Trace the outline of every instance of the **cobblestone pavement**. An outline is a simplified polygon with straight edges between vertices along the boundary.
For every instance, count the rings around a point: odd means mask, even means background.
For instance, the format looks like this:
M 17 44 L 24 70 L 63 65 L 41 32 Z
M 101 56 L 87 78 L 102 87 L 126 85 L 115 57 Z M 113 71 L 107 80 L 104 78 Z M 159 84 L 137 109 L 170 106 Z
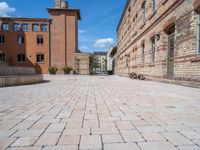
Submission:
M 77 150 L 79 149 L 130 150 L 200 150 L 200 89 L 186 87 L 147 81 L 129 80 L 131 79 L 114 76 L 56 76 L 46 76 L 45 78 L 51 81 L 47 83 L 23 86 L 0 88 L 0 149 L 17 150 Z

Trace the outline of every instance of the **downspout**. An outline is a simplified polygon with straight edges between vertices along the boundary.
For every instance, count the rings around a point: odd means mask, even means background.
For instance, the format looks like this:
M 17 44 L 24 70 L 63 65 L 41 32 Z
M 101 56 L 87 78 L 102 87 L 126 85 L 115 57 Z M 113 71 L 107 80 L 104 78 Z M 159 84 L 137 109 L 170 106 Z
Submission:
M 67 34 L 66 36 L 67 32 L 67 28 L 66 30 L 67 26 L 66 20 L 67 22 L 66 15 L 67 17 L 66 12 L 65 10 L 65 66 L 67 66 Z
M 51 65 L 51 58 L 52 60 L 51 53 L 51 41 L 52 43 L 51 36 L 51 27 L 52 19 L 49 19 L 49 68 Z

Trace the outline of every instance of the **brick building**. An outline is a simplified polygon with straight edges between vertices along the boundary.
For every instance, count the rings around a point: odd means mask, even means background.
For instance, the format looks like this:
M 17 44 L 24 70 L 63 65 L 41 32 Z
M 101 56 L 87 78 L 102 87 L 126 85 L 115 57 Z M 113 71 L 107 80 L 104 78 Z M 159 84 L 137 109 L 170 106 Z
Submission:
M 51 19 L 47 18 L 20 18 L 4 17 L 0 17 L 0 62 L 13 66 L 28 67 L 35 67 L 38 73 L 48 73 L 49 66 L 57 66 L 59 69 L 67 65 L 73 67 L 73 53 L 77 52 L 78 42 L 78 20 L 80 20 L 80 11 L 77 9 L 69 9 L 67 2 L 59 0 L 55 0 L 56 7 L 47 9 L 50 15 L 51 15 Z
M 200 8 L 200 0 L 127 0 L 125 8 L 117 29 L 118 39 L 117 64 L 117 74 L 123 76 L 128 76 L 129 73 L 134 72 L 139 74 L 142 73 L 148 78 L 159 80 L 160 79 L 173 79 L 178 82 L 181 81 L 189 81 L 195 83 L 200 80 Z

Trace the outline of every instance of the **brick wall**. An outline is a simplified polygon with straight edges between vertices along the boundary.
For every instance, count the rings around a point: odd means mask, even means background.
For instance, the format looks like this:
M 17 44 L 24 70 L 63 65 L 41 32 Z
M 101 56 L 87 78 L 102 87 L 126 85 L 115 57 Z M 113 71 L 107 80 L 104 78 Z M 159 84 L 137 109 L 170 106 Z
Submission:
M 150 78 L 167 78 L 168 52 L 168 35 L 167 30 L 175 24 L 175 39 L 174 62 L 174 79 L 179 80 L 200 80 L 200 61 L 191 62 L 198 56 L 196 48 L 197 34 L 196 27 L 197 29 L 197 15 L 193 8 L 193 0 L 169 0 L 165 2 L 162 0 L 157 0 L 157 8 L 155 13 L 152 13 L 151 1 L 149 0 L 146 1 L 146 20 L 144 23 L 142 20 L 142 14 L 141 7 L 143 3 L 140 1 L 136 1 L 130 0 L 123 15 L 120 23 L 118 27 L 118 41 L 117 64 L 117 75 L 128 76 L 129 72 L 141 73 Z M 155 64 L 152 60 L 152 46 L 151 39 L 154 35 L 158 35 L 161 37 L 156 41 Z M 144 64 L 142 57 L 142 44 L 146 45 L 145 46 L 144 52 Z
M 0 35 L 4 35 L 5 41 L 5 43 L 0 44 L 0 49 L 1 53 L 4 53 L 6 58 L 6 63 L 12 66 L 27 67 L 35 67 L 38 73 L 48 73 L 49 61 L 49 31 L 45 32 L 41 32 L 40 30 L 37 32 L 33 32 L 32 29 L 32 25 L 35 24 L 39 24 L 39 25 L 43 24 L 47 24 L 48 27 L 49 25 L 49 20 L 47 19 L 38 19 L 18 18 L 0 18 L 0 22 L 1 20 L 0 27 L 4 23 L 8 23 L 10 28 L 9 27 L 9 31 L 3 31 L 1 27 L 0 30 Z M 25 32 L 21 31 L 13 31 L 13 24 L 16 24 L 14 23 L 23 24 L 28 24 L 29 26 L 29 31 Z M 38 53 L 43 53 L 44 55 L 44 62 L 42 63 L 37 63 L 36 60 L 36 54 Z M 24 53 L 26 58 L 24 63 L 19 63 L 17 59 L 17 55 L 21 53 Z M 39 45 L 37 43 L 37 37 L 38 35 L 42 36 L 44 41 L 44 43 Z M 18 36 L 23 36 L 24 38 L 24 44 L 18 44 Z

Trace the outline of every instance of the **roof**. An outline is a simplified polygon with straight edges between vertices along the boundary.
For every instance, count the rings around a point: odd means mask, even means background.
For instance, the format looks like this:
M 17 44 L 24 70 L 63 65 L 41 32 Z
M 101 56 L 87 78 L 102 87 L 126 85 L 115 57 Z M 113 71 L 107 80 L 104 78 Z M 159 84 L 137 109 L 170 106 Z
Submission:
M 117 29 L 118 30 L 120 26 L 126 11 L 128 7 L 131 0 L 127 0 L 126 4 L 123 11 L 122 15 L 118 24 Z
M 48 18 L 25 18 L 11 17 L 0 17 L 0 20 L 3 21 L 42 21 L 49 22 L 50 19 Z
M 97 51 L 92 53 L 95 55 L 107 55 L 107 52 L 102 52 L 104 51 L 100 52 L 102 51 Z
M 51 11 L 59 10 L 68 11 L 72 11 L 76 12 L 79 20 L 81 20 L 81 18 L 80 9 L 76 9 L 62 8 L 47 8 L 48 12 Z

